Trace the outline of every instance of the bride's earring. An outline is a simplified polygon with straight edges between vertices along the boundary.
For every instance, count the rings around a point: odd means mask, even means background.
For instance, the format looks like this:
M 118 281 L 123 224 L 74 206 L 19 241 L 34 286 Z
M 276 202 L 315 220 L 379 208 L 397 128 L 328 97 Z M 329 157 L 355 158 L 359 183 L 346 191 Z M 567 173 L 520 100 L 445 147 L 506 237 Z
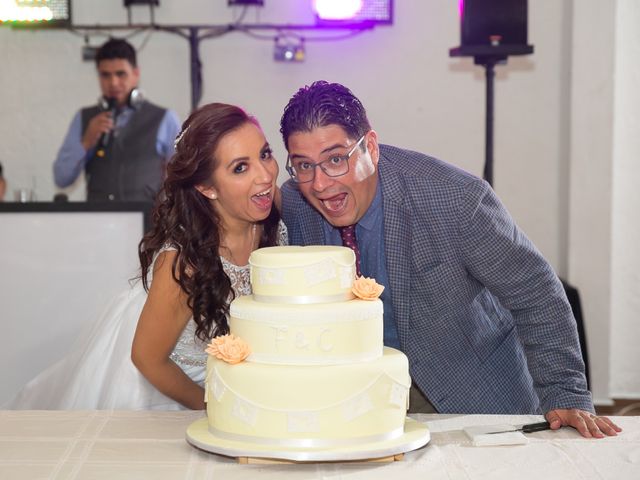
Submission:
M 218 197 L 217 193 L 215 193 L 214 188 L 213 186 L 197 185 L 196 184 L 195 188 L 198 192 L 207 198 L 209 198 L 215 201 Z

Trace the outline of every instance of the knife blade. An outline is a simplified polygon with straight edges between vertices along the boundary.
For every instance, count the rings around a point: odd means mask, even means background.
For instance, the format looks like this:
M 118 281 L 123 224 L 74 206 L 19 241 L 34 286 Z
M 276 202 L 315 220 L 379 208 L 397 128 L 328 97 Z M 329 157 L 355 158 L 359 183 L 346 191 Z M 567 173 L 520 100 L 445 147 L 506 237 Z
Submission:
M 521 427 L 514 427 L 513 429 L 497 431 L 493 432 L 487 432 L 487 434 L 495 434 L 513 432 L 531 433 L 550 429 L 550 423 L 546 421 L 542 422 L 535 423 L 522 425 Z

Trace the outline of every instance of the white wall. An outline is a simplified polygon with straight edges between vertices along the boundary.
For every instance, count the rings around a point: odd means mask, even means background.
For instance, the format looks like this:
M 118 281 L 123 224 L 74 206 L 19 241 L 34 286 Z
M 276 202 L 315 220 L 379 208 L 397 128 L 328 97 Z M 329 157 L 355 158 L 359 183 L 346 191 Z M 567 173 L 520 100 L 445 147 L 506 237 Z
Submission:
M 593 396 L 602 404 L 609 398 L 611 313 L 611 232 L 613 89 L 613 76 L 615 45 L 615 10 L 611 4 L 594 0 L 581 0 L 573 3 L 574 12 L 571 99 L 571 157 L 569 189 L 570 193 L 569 279 L 580 291 L 583 305 L 589 349 L 592 380 Z M 598 36 L 592 33 L 597 30 Z
M 435 155 L 480 175 L 484 159 L 484 77 L 482 68 L 473 65 L 472 59 L 449 58 L 448 49 L 460 44 L 456 1 L 396 1 L 395 23 L 342 41 L 307 42 L 307 60 L 301 64 L 285 64 L 272 61 L 273 41 L 259 40 L 238 32 L 201 42 L 204 84 L 203 102 L 222 101 L 241 104 L 258 116 L 281 162 L 285 157 L 277 125 L 284 105 L 298 87 L 321 78 L 345 83 L 363 100 L 381 140 Z M 555 0 L 531 1 L 530 40 L 536 47 L 536 55 L 510 59 L 508 65 L 497 68 L 496 93 L 495 186 L 512 213 L 562 275 L 567 270 L 561 255 L 566 242 L 562 229 L 567 217 L 560 197 L 565 158 L 560 155 L 564 148 L 561 93 L 567 82 L 563 25 L 569 21 L 564 15 L 562 3 Z M 0 29 L 0 49 L 5 67 L 0 78 L 3 112 L 0 121 L 0 159 L 12 188 L 29 185 L 35 177 L 38 198 L 50 200 L 55 192 L 51 171 L 52 162 L 73 114 L 81 106 L 95 103 L 99 92 L 93 63 L 81 62 L 82 36 L 63 31 L 35 31 L 13 30 L 5 26 Z M 141 85 L 150 99 L 172 108 L 184 119 L 191 109 L 187 40 L 165 32 L 144 33 L 130 39 L 140 49 Z M 231 21 L 238 10 L 226 6 L 227 1 L 191 0 L 180 2 L 163 2 L 156 12 L 157 23 L 202 23 L 219 24 Z M 312 23 L 311 1 L 269 0 L 263 9 L 249 9 L 245 22 Z M 75 24 L 125 23 L 127 14 L 121 2 L 73 1 Z M 134 7 L 134 20 L 145 21 L 148 13 L 145 7 Z M 73 199 L 83 199 L 83 186 L 80 182 L 69 193 Z M 100 44 L 104 38 L 95 37 L 91 43 Z M 305 32 L 309 36 L 318 36 L 318 32 Z
M 615 94 L 613 132 L 612 233 L 611 326 L 611 367 L 610 394 L 615 398 L 640 398 L 640 349 L 637 344 L 640 337 L 640 323 L 637 318 L 640 311 L 640 276 L 637 269 L 640 264 L 640 230 L 638 225 L 640 216 L 640 190 L 637 185 L 640 180 L 640 94 L 637 89 L 640 82 L 640 32 L 637 25 L 640 20 L 640 4 L 635 0 L 618 0 L 616 16 L 616 47 L 614 85 Z
M 495 188 L 512 214 L 557 270 L 577 286 L 583 298 L 597 398 L 605 400 L 609 397 L 611 280 L 613 66 L 614 38 L 613 2 L 594 0 L 529 0 L 529 40 L 535 47 L 535 55 L 511 58 L 506 66 L 497 67 L 495 115 Z M 303 64 L 285 64 L 272 61 L 272 41 L 259 40 L 238 32 L 201 42 L 205 102 L 220 101 L 240 104 L 258 116 L 282 164 L 285 157 L 277 126 L 283 107 L 298 87 L 317 79 L 336 80 L 350 87 L 363 101 L 382 142 L 396 144 L 435 155 L 479 175 L 484 162 L 484 71 L 469 59 L 449 58 L 448 49 L 460 44 L 457 2 L 450 0 L 396 0 L 395 21 L 392 27 L 381 27 L 346 40 L 327 42 L 306 41 L 307 59 Z M 81 106 L 94 103 L 99 93 L 93 65 L 80 60 L 83 37 L 64 31 L 19 31 L 0 27 L 2 113 L 0 120 L 0 158 L 11 188 L 29 184 L 35 177 L 38 197 L 49 200 L 55 192 L 51 176 L 51 164 L 74 112 Z M 139 48 L 142 86 L 150 99 L 176 110 L 183 119 L 191 108 L 187 41 L 177 36 L 156 32 L 138 34 L 129 40 Z M 231 21 L 239 13 L 224 0 L 187 0 L 180 2 L 162 2 L 155 15 L 158 23 L 222 24 Z M 311 23 L 310 0 L 267 0 L 263 9 L 251 9 L 244 20 L 248 22 Z M 121 2 L 73 1 L 75 24 L 126 22 L 126 12 Z M 80 182 L 70 190 L 72 198 L 83 199 L 83 186 Z M 134 20 L 147 21 L 146 8 L 135 7 Z M 628 159 L 630 146 L 619 154 Z M 100 44 L 103 38 L 93 38 L 92 44 Z M 312 38 L 317 32 L 302 32 Z
M 596 402 L 603 404 L 610 398 L 640 398 L 640 359 L 637 346 L 640 339 L 640 330 L 637 319 L 640 312 L 640 282 L 638 278 L 640 263 L 637 247 L 640 230 L 638 222 L 639 200 L 636 186 L 639 172 L 638 157 L 640 150 L 638 131 L 639 100 L 637 91 L 639 68 L 637 60 L 640 44 L 637 26 L 640 21 L 640 10 L 635 0 L 619 0 L 610 3 L 597 0 L 582 0 L 574 3 L 571 96 L 571 132 L 569 261 L 568 278 L 581 292 L 586 323 L 593 383 L 592 388 Z

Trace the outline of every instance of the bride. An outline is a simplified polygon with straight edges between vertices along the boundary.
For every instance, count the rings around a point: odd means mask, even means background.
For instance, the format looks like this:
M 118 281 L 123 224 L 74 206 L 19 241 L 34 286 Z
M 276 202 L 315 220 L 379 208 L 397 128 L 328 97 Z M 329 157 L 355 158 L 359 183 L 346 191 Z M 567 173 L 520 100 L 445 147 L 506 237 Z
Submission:
M 227 320 L 230 302 L 234 297 L 250 293 L 248 257 L 255 248 L 287 243 L 286 231 L 273 204 L 277 189 L 278 165 L 257 121 L 238 107 L 217 103 L 203 106 L 190 115 L 176 141 L 176 153 L 167 166 L 167 176 L 153 212 L 154 228 L 142 238 L 139 248 L 141 276 L 132 287 L 115 299 L 89 333 L 81 337 L 68 355 L 33 379 L 3 409 L 204 409 L 204 380 L 207 354 L 203 351 L 209 339 L 229 332 Z

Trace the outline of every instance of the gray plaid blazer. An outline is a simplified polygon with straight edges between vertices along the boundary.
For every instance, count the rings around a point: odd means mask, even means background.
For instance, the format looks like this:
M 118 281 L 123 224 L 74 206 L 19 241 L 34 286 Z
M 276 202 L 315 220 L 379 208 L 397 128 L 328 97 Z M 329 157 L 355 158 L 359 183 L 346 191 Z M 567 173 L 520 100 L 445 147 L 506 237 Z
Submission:
M 408 357 L 412 379 L 440 413 L 503 413 L 518 414 L 541 413 L 557 408 L 577 408 L 593 411 L 591 396 L 587 388 L 575 321 L 561 283 L 548 263 L 515 223 L 486 182 L 449 164 L 425 155 L 381 144 L 378 168 L 383 197 L 385 254 L 394 312 L 401 348 Z M 282 185 L 282 216 L 287 226 L 291 245 L 324 244 L 321 215 L 306 202 L 291 180 Z

